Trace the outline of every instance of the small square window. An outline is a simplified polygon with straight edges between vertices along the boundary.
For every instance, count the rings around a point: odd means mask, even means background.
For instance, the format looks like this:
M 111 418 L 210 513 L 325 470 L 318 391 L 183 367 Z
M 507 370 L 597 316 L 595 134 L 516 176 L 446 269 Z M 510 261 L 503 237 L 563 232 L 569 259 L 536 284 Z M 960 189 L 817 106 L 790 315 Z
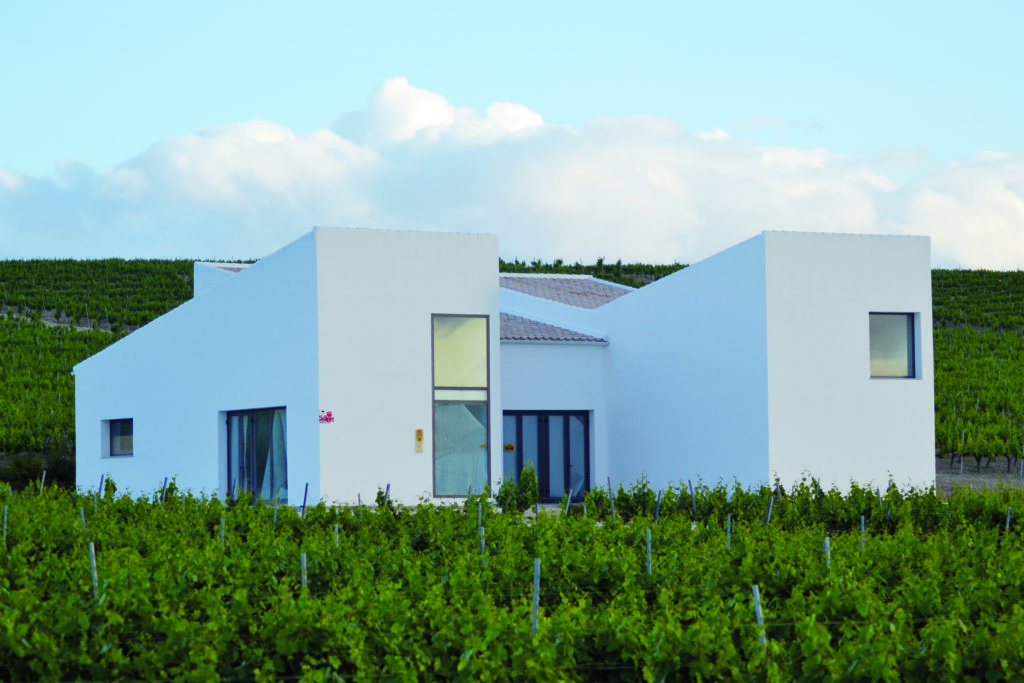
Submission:
M 912 378 L 916 376 L 915 359 L 915 338 L 914 313 L 869 313 L 870 341 L 870 376 L 874 378 Z
M 125 419 L 109 420 L 109 456 L 128 456 L 133 455 L 133 419 Z

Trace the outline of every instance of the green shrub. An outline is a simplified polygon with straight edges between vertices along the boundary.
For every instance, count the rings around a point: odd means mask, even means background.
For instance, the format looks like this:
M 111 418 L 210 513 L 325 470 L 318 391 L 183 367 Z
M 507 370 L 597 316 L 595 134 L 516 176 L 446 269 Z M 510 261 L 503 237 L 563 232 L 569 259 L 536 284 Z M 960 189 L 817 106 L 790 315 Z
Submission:
M 506 514 L 514 512 L 521 513 L 539 502 L 539 488 L 535 469 L 531 463 L 527 461 L 517 480 L 510 478 L 502 480 L 495 498 L 497 503 Z

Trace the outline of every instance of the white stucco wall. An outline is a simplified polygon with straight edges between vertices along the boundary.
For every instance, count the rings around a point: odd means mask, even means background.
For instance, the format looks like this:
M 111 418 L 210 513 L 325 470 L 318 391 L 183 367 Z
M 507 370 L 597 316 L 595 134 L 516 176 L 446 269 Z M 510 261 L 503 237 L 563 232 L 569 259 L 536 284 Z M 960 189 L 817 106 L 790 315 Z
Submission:
M 607 345 L 594 343 L 559 343 L 502 342 L 502 410 L 547 410 L 586 411 L 590 413 L 590 475 L 591 487 L 601 482 L 607 471 L 608 448 L 607 444 L 608 420 L 606 392 L 606 359 Z
M 489 315 L 490 355 L 490 444 L 492 488 L 501 475 L 501 386 L 498 300 L 497 239 L 488 235 L 319 228 L 315 232 L 318 256 L 319 316 L 319 409 L 332 411 L 337 421 L 319 426 L 321 451 L 321 495 L 331 502 L 372 501 L 376 491 L 390 483 L 392 498 L 409 504 L 433 495 L 433 421 L 431 313 Z M 415 451 L 415 430 L 424 429 L 423 453 Z
M 747 486 L 768 481 L 768 431 L 764 235 L 746 241 L 595 310 L 596 325 L 608 334 L 608 427 L 609 471 L 614 484 L 635 482 L 645 475 L 654 488 L 699 479 L 709 484 L 736 479 Z
M 317 405 L 316 264 L 312 232 L 140 329 L 76 366 L 76 476 L 79 487 L 96 488 L 102 473 L 113 477 L 120 489 L 140 493 L 160 488 L 164 477 L 176 478 L 179 487 L 210 493 L 227 491 L 223 446 L 223 411 L 286 406 L 289 495 L 292 504 L 301 503 L 302 487 L 308 481 L 313 492 L 319 486 Z M 133 418 L 134 422 L 134 456 L 101 458 L 101 420 Z
M 805 473 L 821 479 L 823 485 L 846 487 L 851 482 L 885 486 L 891 477 L 898 485 L 934 485 L 934 416 L 930 248 L 928 238 L 779 232 L 766 234 L 768 387 L 771 474 L 790 484 Z M 871 379 L 869 365 L 869 312 L 919 313 L 917 379 Z

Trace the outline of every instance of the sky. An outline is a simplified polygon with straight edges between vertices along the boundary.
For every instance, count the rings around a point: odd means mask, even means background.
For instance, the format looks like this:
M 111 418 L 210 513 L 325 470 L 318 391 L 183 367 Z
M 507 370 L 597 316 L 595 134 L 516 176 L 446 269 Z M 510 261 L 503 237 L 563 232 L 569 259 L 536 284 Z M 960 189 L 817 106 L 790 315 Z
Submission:
M 760 232 L 774 229 L 930 235 L 935 266 L 1024 269 L 1024 94 L 1023 3 L 631 2 L 399 3 L 42 2 L 0 5 L 0 258 L 130 257 L 249 258 L 264 256 L 317 225 L 497 233 L 503 258 L 692 262 Z

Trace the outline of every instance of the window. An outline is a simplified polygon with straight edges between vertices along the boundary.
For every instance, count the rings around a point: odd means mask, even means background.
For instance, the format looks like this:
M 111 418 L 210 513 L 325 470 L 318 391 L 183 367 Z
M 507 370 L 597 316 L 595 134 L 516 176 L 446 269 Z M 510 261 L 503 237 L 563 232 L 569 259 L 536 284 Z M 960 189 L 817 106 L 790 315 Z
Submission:
M 109 430 L 108 456 L 129 456 L 133 455 L 133 420 L 129 418 L 127 419 L 119 419 L 107 421 Z
M 286 442 L 286 409 L 274 408 L 227 412 L 227 468 L 230 491 L 244 490 L 253 492 L 256 497 L 271 500 L 276 498 L 283 502 L 288 502 Z
M 433 389 L 434 417 L 434 496 L 463 496 L 469 493 L 480 494 L 489 484 L 489 431 L 488 426 L 489 404 L 489 318 L 484 316 L 444 315 L 434 314 L 432 319 Z
M 870 341 L 870 375 L 874 378 L 912 378 L 916 376 L 915 359 L 915 336 L 914 313 L 869 313 Z

